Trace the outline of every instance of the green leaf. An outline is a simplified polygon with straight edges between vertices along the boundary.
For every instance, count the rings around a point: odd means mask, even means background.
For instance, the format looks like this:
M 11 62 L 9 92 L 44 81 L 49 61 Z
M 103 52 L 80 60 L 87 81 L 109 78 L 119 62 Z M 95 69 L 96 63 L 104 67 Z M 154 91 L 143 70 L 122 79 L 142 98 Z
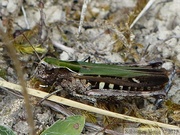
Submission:
M 85 121 L 85 117 L 83 116 L 71 116 L 64 120 L 59 120 L 55 122 L 57 123 L 55 123 L 49 128 L 43 132 L 42 131 L 41 135 L 80 135 L 84 127 Z
M 5 126 L 0 125 L 0 135 L 16 135 L 11 129 Z

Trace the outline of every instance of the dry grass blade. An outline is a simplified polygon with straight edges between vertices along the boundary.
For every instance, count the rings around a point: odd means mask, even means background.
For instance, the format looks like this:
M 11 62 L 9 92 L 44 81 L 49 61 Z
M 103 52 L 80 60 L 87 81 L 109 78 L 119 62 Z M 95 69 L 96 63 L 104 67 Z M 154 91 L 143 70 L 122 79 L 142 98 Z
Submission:
M 84 0 L 84 3 L 82 8 L 80 21 L 78 33 L 78 36 L 81 32 L 81 31 L 84 20 L 87 7 L 87 4 L 92 0 Z
M 164 128 L 176 130 L 180 130 L 180 128 L 177 126 L 167 124 L 154 121 L 147 120 L 133 117 L 121 114 L 116 113 L 109 111 L 101 109 L 91 106 L 74 101 L 64 98 L 58 96 L 52 95 L 52 96 L 48 98 L 48 100 L 65 105 L 76 108 L 84 110 L 91 112 L 97 113 L 99 114 L 108 116 L 125 120 L 135 122 L 137 122 L 154 126 L 162 127 Z M 21 92 L 21 86 L 16 84 L 11 83 L 4 81 L 0 81 L 0 86 L 3 87 L 15 90 Z M 43 92 L 35 89 L 29 88 L 27 88 L 29 94 L 33 96 L 40 97 L 38 98 L 43 98 L 49 94 L 50 93 Z
M 8 33 L 4 33 L 0 28 L 0 32 L 2 35 L 3 42 L 9 53 L 9 55 L 14 63 L 14 66 L 17 72 L 18 78 L 21 85 L 20 88 L 21 86 L 21 91 L 23 95 L 25 103 L 25 105 L 27 112 L 27 120 L 30 127 L 30 135 L 35 135 L 34 125 L 33 116 L 30 104 L 29 103 L 29 96 L 27 92 L 26 83 L 24 79 L 24 76 L 22 71 L 23 71 L 19 60 L 18 60 L 15 49 L 11 46 L 13 46 L 11 42 L 9 42 L 9 39 L 7 34 L 9 33 L 7 32 Z
M 130 30 L 137 22 L 147 11 L 152 5 L 155 1 L 156 0 L 150 0 L 144 8 L 136 18 L 130 26 Z

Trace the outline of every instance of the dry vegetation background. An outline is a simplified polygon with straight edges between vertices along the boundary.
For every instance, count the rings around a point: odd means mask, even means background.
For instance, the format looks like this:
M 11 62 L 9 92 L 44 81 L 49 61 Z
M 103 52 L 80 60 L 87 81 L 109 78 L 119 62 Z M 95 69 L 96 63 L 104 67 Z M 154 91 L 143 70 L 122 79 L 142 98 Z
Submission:
M 89 0 L 86 11 L 83 26 L 79 35 L 79 23 L 84 0 L 52 0 L 48 1 L 24 0 L 0 0 L 0 29 L 6 34 L 0 33 L 0 77 L 8 82 L 19 83 L 17 77 L 15 69 L 13 67 L 13 63 L 9 56 L 4 43 L 11 42 L 11 47 L 16 51 L 24 71 L 24 77 L 27 81 L 30 87 L 37 87 L 30 82 L 40 61 L 45 56 L 52 56 L 64 60 L 81 60 L 90 55 L 92 62 L 115 63 L 133 62 L 140 64 L 145 64 L 150 61 L 159 59 L 164 62 L 162 66 L 168 70 L 170 75 L 173 70 L 174 66 L 177 72 L 172 82 L 172 86 L 166 98 L 162 108 L 155 110 L 153 109 L 154 105 L 148 101 L 141 109 L 135 107 L 129 104 L 127 106 L 133 110 L 128 114 L 133 116 L 162 122 L 179 126 L 180 118 L 180 80 L 179 76 L 180 62 L 180 0 L 158 0 L 153 3 L 151 7 L 138 21 L 135 25 L 131 27 L 133 21 L 148 2 L 148 0 Z M 12 94 L 8 89 L 0 88 L 0 125 L 6 125 L 10 127 L 19 134 L 28 134 L 28 125 L 26 119 L 26 115 L 24 107 L 23 99 L 19 96 Z M 38 132 L 46 128 L 59 118 L 65 115 L 59 114 L 44 106 L 36 105 L 37 99 L 31 98 L 32 102 L 35 126 Z M 123 132 L 123 126 L 128 127 L 137 127 L 137 124 L 125 122 L 121 121 L 117 130 L 119 133 Z M 98 132 L 89 129 L 85 134 L 89 132 Z M 34 45 L 34 49 L 30 46 Z M 73 112 L 78 111 L 72 109 Z

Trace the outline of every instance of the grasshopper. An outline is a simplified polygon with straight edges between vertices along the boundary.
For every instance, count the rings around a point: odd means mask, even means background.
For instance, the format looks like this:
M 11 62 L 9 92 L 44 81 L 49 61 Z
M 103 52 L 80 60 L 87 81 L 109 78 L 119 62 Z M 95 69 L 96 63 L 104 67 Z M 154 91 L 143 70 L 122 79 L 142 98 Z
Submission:
M 109 97 L 141 96 L 145 97 L 149 96 L 164 95 L 165 93 L 163 89 L 169 80 L 167 72 L 164 68 L 158 69 L 153 68 L 145 67 L 118 65 L 99 63 L 91 63 L 80 61 L 65 61 L 59 60 L 55 58 L 49 57 L 43 58 L 43 63 L 46 63 L 43 70 L 42 69 L 38 71 L 38 78 L 39 78 L 47 83 L 51 84 L 56 81 L 59 85 L 68 90 L 72 93 L 80 94 L 89 97 L 89 96 L 103 98 Z M 47 68 L 47 64 L 52 67 L 49 69 Z

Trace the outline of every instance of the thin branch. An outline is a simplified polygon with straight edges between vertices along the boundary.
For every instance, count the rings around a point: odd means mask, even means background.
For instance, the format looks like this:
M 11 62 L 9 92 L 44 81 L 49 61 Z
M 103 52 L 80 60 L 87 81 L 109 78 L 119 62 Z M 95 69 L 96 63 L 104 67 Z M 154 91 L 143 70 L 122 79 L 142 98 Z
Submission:
M 180 130 L 180 128 L 177 126 L 172 125 L 158 122 L 154 121 L 147 120 L 130 116 L 125 115 L 121 114 L 120 114 L 106 110 L 105 110 L 88 105 L 75 101 L 61 97 L 54 95 L 53 95 L 46 100 L 48 100 L 61 104 L 76 108 L 84 110 L 91 112 L 97 113 L 103 115 L 108 116 L 125 120 L 135 122 L 146 124 L 150 125 L 157 126 L 169 129 L 178 130 Z M 11 89 L 18 91 L 21 91 L 21 86 L 19 85 L 4 81 L 1 81 L 0 79 L 0 87 L 3 87 Z M 30 88 L 27 88 L 29 94 L 36 97 L 43 98 L 45 97 L 50 94 L 48 93 L 34 89 Z
M 130 26 L 130 30 L 137 22 L 147 11 L 152 5 L 156 0 L 149 0 L 149 1 L 143 9 L 136 18 Z
M 88 3 L 92 0 L 84 0 L 83 7 L 82 8 L 80 20 L 78 32 L 78 37 L 81 32 L 82 27 L 84 20 L 87 7 Z
M 62 44 L 57 41 L 53 40 L 51 40 L 54 46 L 68 53 L 69 56 L 73 56 L 75 51 L 74 49 L 66 46 Z
M 30 29 L 29 22 L 27 20 L 27 16 L 25 10 L 23 6 L 21 6 L 22 11 L 24 16 L 24 18 L 26 25 L 27 29 Z
M 6 33 L 4 33 L 0 28 L 0 32 L 2 35 L 3 43 L 4 43 L 6 48 L 7 48 L 9 55 L 14 63 L 14 66 L 17 72 L 18 79 L 21 85 L 19 88 L 20 92 L 22 92 L 24 99 L 25 103 L 25 107 L 27 111 L 27 117 L 28 115 L 27 119 L 30 129 L 30 135 L 35 135 L 34 125 L 33 116 L 32 110 L 30 104 L 29 97 L 26 86 L 26 81 L 24 79 L 23 71 L 20 61 L 19 61 L 17 56 L 16 53 L 15 48 L 14 50 L 13 46 L 11 42 L 9 42 L 9 39 Z

